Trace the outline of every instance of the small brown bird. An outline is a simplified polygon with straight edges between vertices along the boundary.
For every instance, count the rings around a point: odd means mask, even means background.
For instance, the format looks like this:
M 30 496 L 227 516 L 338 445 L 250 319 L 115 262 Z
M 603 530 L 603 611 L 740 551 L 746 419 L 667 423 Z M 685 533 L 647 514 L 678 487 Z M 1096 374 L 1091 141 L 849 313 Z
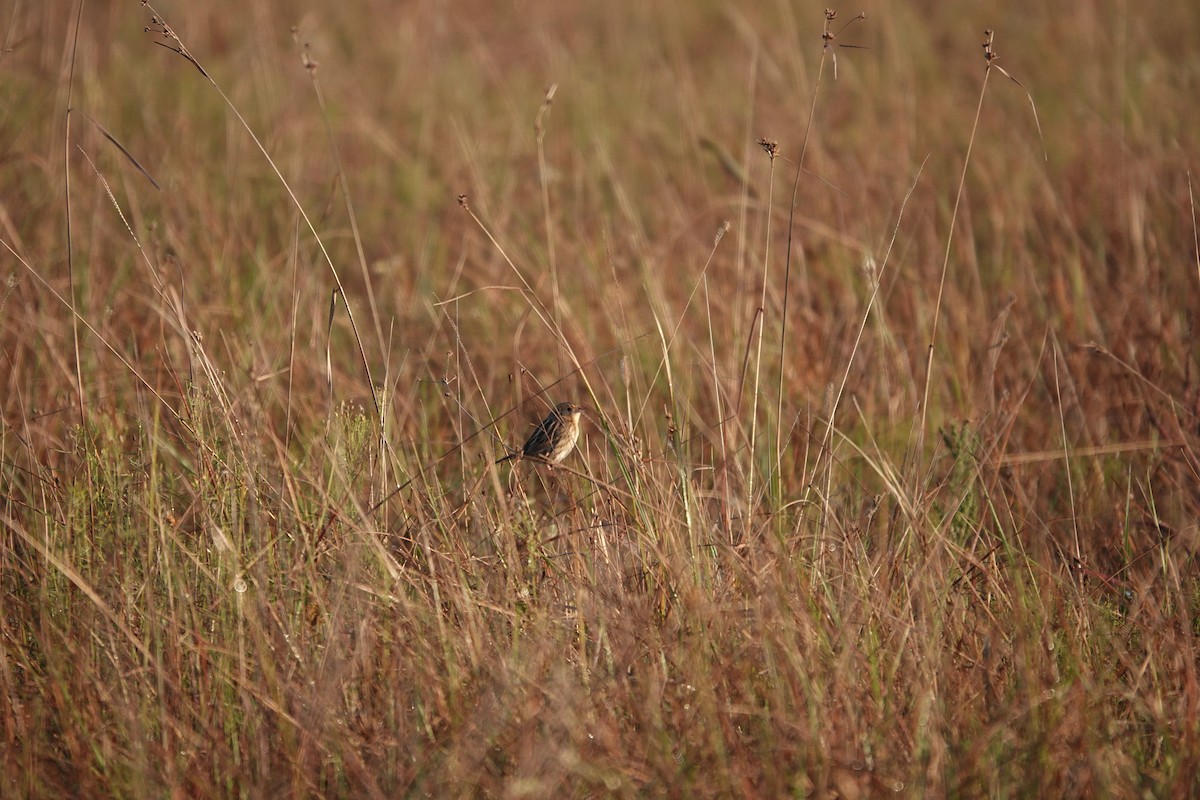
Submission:
M 556 405 L 529 436 L 520 451 L 495 461 L 496 465 L 515 458 L 525 458 L 553 464 L 561 463 L 575 447 L 581 430 L 580 419 L 583 411 L 582 407 L 570 402 L 563 402 Z

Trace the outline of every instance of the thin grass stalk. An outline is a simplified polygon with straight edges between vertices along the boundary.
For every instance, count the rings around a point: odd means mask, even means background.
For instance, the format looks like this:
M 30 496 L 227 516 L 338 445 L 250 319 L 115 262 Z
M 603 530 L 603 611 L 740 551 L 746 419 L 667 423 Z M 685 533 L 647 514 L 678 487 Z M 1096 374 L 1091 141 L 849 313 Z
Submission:
M 707 275 L 703 279 L 703 284 L 710 354 L 711 373 L 713 384 L 713 395 L 716 406 L 716 417 L 719 422 L 717 430 L 720 456 L 717 467 L 720 471 L 721 510 L 723 519 L 723 529 L 729 538 L 729 544 L 733 545 L 731 517 L 731 496 L 729 482 L 729 469 L 723 400 L 717 366 L 717 359 L 715 349 L 715 335 Z
M 299 218 L 297 217 L 294 227 L 291 258 L 292 266 L 291 301 L 289 313 L 288 338 L 288 376 L 286 389 L 285 406 L 284 451 L 287 452 L 290 448 L 293 413 L 293 393 L 295 370 L 295 351 L 297 334 L 299 254 Z
M 770 164 L 768 184 L 761 295 L 756 315 L 760 321 L 757 332 L 754 374 L 754 385 L 751 402 L 749 446 L 749 460 L 746 505 L 747 509 L 753 508 L 756 470 L 757 418 L 760 389 L 762 346 L 765 328 L 766 297 L 767 293 L 771 235 L 771 210 L 773 193 L 775 154 L 773 149 L 768 149 Z
M 69 305 L 72 311 L 72 338 L 76 384 L 76 399 L 80 422 L 80 434 L 85 454 L 84 462 L 89 486 L 95 484 L 92 470 L 92 459 L 87 456 L 90 437 L 88 432 L 87 401 L 83 378 L 78 322 L 73 239 L 70 175 L 71 121 L 75 71 L 80 29 L 84 0 L 79 0 L 76 8 L 67 91 L 66 108 L 64 117 L 63 182 Z M 94 526 L 93 509 L 88 505 L 89 522 L 87 536 L 91 539 Z
M 1077 563 L 1082 563 L 1083 554 L 1081 544 L 1070 455 L 1072 449 L 1068 440 L 1059 377 L 1059 361 L 1060 355 L 1056 339 L 1052 349 L 1052 360 L 1054 367 L 1054 384 L 1063 449 L 1064 467 L 1068 489 L 1074 545 L 1075 550 L 1074 555 Z
M 557 84 L 551 84 L 537 113 L 534 126 L 538 163 L 539 183 L 544 221 L 548 263 L 550 267 L 552 287 L 552 302 L 555 325 L 558 330 L 562 331 L 561 314 L 561 301 L 555 242 L 554 227 L 552 222 L 544 142 L 545 136 L 545 120 L 552 106 L 557 89 Z
M 919 482 L 922 468 L 924 445 L 927 432 L 928 400 L 932 374 L 934 352 L 940 320 L 944 291 L 958 214 L 964 192 L 966 176 L 968 172 L 992 65 L 989 59 L 981 86 L 974 118 L 962 169 L 960 175 L 945 245 L 943 262 L 936 299 L 929 343 L 927 347 L 927 357 L 920 409 L 921 413 L 914 456 L 913 480 Z M 912 490 L 917 488 L 915 483 Z
M 1190 171 L 1188 173 L 1188 189 L 1189 203 L 1193 233 L 1194 258 L 1197 270 L 1197 277 L 1200 278 L 1200 228 L 1197 223 L 1197 216 L 1192 181 L 1192 175 Z

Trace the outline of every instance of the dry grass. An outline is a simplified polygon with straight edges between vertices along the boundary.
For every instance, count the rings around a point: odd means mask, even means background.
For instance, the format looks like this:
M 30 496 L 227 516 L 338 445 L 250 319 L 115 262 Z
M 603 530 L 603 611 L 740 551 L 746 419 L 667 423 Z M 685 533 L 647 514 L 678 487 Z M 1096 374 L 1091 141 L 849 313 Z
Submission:
M 1200 781 L 1199 590 L 1200 380 L 1195 325 L 1200 289 L 1195 190 L 1200 11 L 1166 3 L 1085 2 L 1057 12 L 1029 2 L 985 19 L 876 1 L 833 42 L 866 47 L 823 49 L 818 5 L 633 4 L 345 3 L 318 7 L 252 0 L 232 9 L 89 2 L 75 43 L 76 3 L 57 0 L 0 10 L 0 232 L 3 429 L 0 435 L 0 793 L 7 797 L 128 796 L 1188 796 Z M 556 400 L 590 407 L 580 449 L 560 468 L 494 464 Z M 982 31 L 992 27 L 1000 65 L 1031 93 L 984 66 Z

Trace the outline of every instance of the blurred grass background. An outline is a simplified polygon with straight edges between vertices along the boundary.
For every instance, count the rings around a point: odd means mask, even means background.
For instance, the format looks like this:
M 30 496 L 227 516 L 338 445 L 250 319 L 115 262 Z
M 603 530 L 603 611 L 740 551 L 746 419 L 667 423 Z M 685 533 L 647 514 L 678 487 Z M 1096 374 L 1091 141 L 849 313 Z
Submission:
M 4 425 L 0 440 L 0 682 L 4 796 L 803 796 L 924 795 L 1185 796 L 1195 791 L 1200 753 L 1196 573 L 1200 416 L 1195 317 L 1200 291 L 1194 188 L 1200 82 L 1200 9 L 1162 2 L 961 4 L 868 2 L 838 11 L 832 48 L 823 51 L 824 6 L 808 3 L 343 3 L 81 4 L 52 0 L 0 8 L 0 368 Z M 492 466 L 554 402 L 567 398 L 589 405 L 584 440 L 562 468 Z M 984 28 L 995 30 L 996 65 L 985 78 Z

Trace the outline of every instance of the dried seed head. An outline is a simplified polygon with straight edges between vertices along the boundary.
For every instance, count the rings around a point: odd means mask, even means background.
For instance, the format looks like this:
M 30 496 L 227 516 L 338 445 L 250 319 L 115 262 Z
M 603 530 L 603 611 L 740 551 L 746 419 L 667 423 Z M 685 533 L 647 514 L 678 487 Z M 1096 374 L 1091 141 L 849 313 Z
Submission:
M 764 138 L 760 138 L 755 141 L 767 154 L 773 161 L 778 155 L 778 142 L 776 141 Z
M 725 220 L 717 232 L 714 238 L 713 246 L 716 247 L 722 239 L 725 234 L 730 230 L 731 226 L 730 220 Z

